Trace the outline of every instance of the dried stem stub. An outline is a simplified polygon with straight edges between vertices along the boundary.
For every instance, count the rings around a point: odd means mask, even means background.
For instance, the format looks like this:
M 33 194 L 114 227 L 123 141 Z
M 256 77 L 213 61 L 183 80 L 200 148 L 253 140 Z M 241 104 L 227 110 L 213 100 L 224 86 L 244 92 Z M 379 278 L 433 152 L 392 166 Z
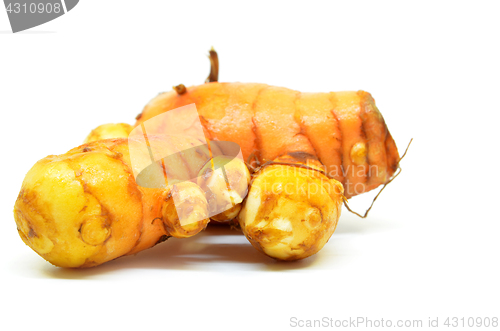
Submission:
M 209 52 L 209 57 L 211 68 L 210 66 L 210 71 L 209 75 L 205 81 L 205 83 L 216 82 L 218 82 L 219 72 L 219 65 L 218 54 L 214 49 L 213 46 Z

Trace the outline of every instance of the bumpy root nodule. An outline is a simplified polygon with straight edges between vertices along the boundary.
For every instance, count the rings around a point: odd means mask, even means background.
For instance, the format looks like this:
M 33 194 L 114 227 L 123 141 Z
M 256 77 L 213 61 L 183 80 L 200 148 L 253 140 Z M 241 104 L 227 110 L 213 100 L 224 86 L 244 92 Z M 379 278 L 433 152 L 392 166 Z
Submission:
M 251 184 L 248 196 L 238 217 L 242 231 L 254 247 L 269 256 L 281 260 L 296 260 L 305 258 L 318 252 L 330 238 L 336 227 L 340 214 L 343 195 L 343 187 L 341 183 L 328 177 L 323 173 L 321 164 L 313 159 L 295 158 L 289 155 L 279 158 L 264 166 L 255 174 Z
M 99 126 L 93 130 L 91 132 L 84 141 L 84 143 L 88 143 L 101 140 L 117 138 L 127 138 L 133 128 L 131 125 L 124 123 L 111 123 L 105 124 Z
M 226 156 L 216 156 L 207 162 L 202 168 L 199 173 L 197 183 L 204 191 L 210 203 L 212 219 L 219 222 L 225 222 L 233 219 L 237 216 L 241 209 L 241 205 L 248 192 L 248 187 L 250 180 L 250 173 L 244 162 L 238 158 L 233 158 Z

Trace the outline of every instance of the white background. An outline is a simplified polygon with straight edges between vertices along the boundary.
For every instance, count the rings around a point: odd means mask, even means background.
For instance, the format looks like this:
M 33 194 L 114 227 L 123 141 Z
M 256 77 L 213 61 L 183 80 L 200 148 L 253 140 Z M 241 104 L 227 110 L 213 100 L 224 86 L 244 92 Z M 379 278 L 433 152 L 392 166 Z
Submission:
M 422 319 L 426 326 L 429 316 L 443 322 L 446 317 L 500 317 L 499 290 L 500 219 L 498 210 L 499 162 L 498 142 L 500 55 L 500 3 L 492 1 L 460 2 L 252 2 L 237 4 L 232 2 L 132 1 L 83 1 L 65 16 L 22 33 L 11 34 L 6 12 L 0 9 L 0 107 L 2 118 L 1 142 L 0 277 L 3 325 L 56 330 L 93 330 L 266 329 L 273 330 L 290 329 L 290 318 L 307 319 L 363 317 L 374 319 Z M 12 212 L 24 175 L 36 161 L 50 154 L 59 154 L 79 145 L 93 127 L 107 122 L 134 122 L 134 118 L 151 98 L 179 83 L 194 85 L 203 83 L 210 69 L 206 55 L 212 45 L 220 53 L 220 81 L 260 82 L 310 92 L 366 89 L 373 95 L 402 153 L 411 137 L 415 139 L 402 165 L 403 173 L 385 190 L 367 219 L 360 219 L 344 210 L 336 232 L 320 254 L 297 263 L 278 263 L 258 253 L 239 233 L 216 229 L 187 240 L 172 239 L 150 250 L 87 270 L 64 270 L 49 265 L 19 239 Z M 372 196 L 368 195 L 351 203 L 361 210 Z

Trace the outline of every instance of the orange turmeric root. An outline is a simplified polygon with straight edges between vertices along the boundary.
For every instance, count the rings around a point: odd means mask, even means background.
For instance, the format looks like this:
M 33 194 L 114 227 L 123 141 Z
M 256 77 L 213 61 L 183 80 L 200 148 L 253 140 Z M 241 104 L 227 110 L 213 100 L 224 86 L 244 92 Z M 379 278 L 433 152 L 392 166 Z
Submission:
M 243 200 L 247 181 L 228 195 L 211 196 L 212 200 L 224 206 L 230 201 L 235 206 L 220 216 L 222 221 L 235 217 L 253 245 L 271 257 L 287 260 L 301 259 L 317 252 L 328 240 L 335 229 L 340 213 L 340 204 L 344 196 L 348 198 L 371 190 L 390 181 L 398 167 L 400 159 L 397 148 L 371 95 L 363 91 L 354 92 L 304 93 L 263 84 L 217 83 L 217 70 L 212 70 L 206 84 L 192 87 L 176 86 L 173 91 L 161 94 L 149 102 L 137 119 L 136 126 L 160 114 L 192 103 L 196 104 L 206 138 L 212 141 L 230 141 L 238 144 L 251 165 L 261 165 L 274 160 L 274 164 L 262 167 L 253 180 L 247 200 Z M 144 175 L 166 185 L 139 185 L 139 176 L 134 180 L 134 166 L 130 161 L 128 140 L 124 139 L 110 139 L 90 142 L 59 156 L 49 156 L 39 161 L 27 174 L 15 205 L 14 215 L 19 233 L 24 242 L 52 264 L 64 267 L 89 267 L 151 247 L 171 236 L 182 238 L 192 236 L 205 228 L 209 220 L 209 205 L 206 196 L 208 189 L 222 185 L 196 158 L 187 163 L 196 167 L 176 167 L 176 171 L 185 172 L 181 177 L 204 176 L 197 182 L 180 182 L 173 188 L 166 183 L 166 178 Z M 305 154 L 314 166 L 276 176 L 277 171 L 290 168 L 290 159 Z M 316 191 L 267 191 L 267 185 L 281 187 L 317 187 Z M 237 178 L 244 177 L 244 164 L 231 168 Z M 110 128 L 104 128 L 86 140 L 102 139 Z M 190 142 L 176 142 L 175 150 L 184 151 Z M 212 69 L 218 68 L 218 61 L 211 52 Z M 194 217 L 197 221 L 182 223 L 180 217 Z M 183 205 L 174 205 L 174 199 L 182 199 Z M 162 125 L 156 132 L 169 131 Z M 171 173 L 164 164 L 163 174 Z M 300 158 L 291 163 L 304 163 Z M 212 158 L 219 155 L 212 149 Z
M 398 168 L 399 156 L 396 145 L 371 95 L 365 91 L 351 92 L 303 93 L 284 88 L 252 83 L 224 83 L 212 82 L 206 84 L 184 88 L 181 93 L 173 91 L 160 94 L 148 103 L 141 114 L 137 118 L 136 126 L 161 113 L 186 105 L 195 103 L 207 138 L 211 140 L 229 141 L 238 143 L 246 160 L 254 155 L 257 163 L 265 163 L 288 153 L 303 152 L 316 156 L 324 166 L 328 176 L 341 182 L 344 187 L 344 195 L 348 198 L 371 190 L 388 182 Z
M 171 236 L 181 238 L 193 236 L 205 228 L 208 223 L 208 206 L 205 194 L 197 184 L 190 182 L 182 182 L 173 186 L 153 188 L 139 186 L 134 179 L 129 153 L 130 142 L 126 139 L 121 138 L 97 141 L 82 145 L 62 155 L 46 157 L 35 164 L 25 177 L 14 208 L 14 215 L 18 231 L 23 241 L 41 256 L 56 266 L 73 268 L 94 266 L 125 255 L 130 255 L 151 247 Z M 180 215 L 189 221 L 190 216 L 196 219 L 192 222 L 179 222 Z M 183 167 L 177 170 L 193 172 L 198 170 Z M 183 203 L 174 205 L 175 198 Z

